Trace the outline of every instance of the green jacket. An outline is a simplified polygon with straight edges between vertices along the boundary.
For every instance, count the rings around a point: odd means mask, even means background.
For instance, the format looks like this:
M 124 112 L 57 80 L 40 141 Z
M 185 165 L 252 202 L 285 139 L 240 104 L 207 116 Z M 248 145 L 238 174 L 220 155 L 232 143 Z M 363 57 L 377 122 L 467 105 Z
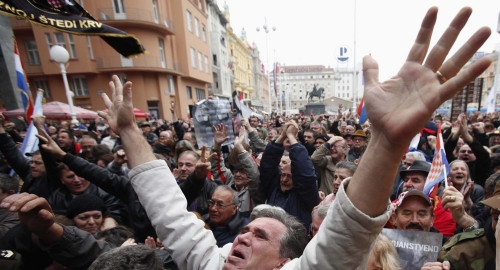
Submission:
M 493 236 L 493 244 L 489 236 L 491 229 L 478 229 L 473 231 L 460 233 L 452 237 L 442 248 L 438 255 L 438 261 L 442 262 L 445 261 L 449 261 L 452 268 L 450 269 L 459 270 L 469 269 L 474 270 L 495 269 L 495 252 L 494 233 Z

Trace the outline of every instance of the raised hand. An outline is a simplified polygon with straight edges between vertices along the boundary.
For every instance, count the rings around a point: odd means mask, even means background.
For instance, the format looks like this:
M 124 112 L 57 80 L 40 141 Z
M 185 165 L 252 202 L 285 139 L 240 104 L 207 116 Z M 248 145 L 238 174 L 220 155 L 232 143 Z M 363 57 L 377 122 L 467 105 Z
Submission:
M 210 161 L 211 159 L 216 157 L 218 153 L 212 153 L 208 159 L 206 159 L 206 146 L 203 146 L 200 160 L 197 162 L 194 173 L 195 173 L 196 178 L 201 179 L 205 177 L 210 170 Z
M 294 120 L 290 120 L 286 125 L 288 126 L 286 133 L 287 137 L 289 137 L 291 136 L 295 138 L 298 132 L 298 127 L 295 121 Z
M 55 218 L 52 210 L 46 199 L 37 196 L 33 194 L 24 193 L 20 194 L 15 194 L 5 198 L 0 205 L 0 208 L 7 209 L 12 212 L 18 212 L 20 222 L 32 232 L 38 235 L 46 232 L 55 222 Z
M 229 137 L 225 134 L 227 134 L 228 127 L 226 124 L 226 126 L 222 124 L 218 124 L 217 126 L 212 126 L 212 130 L 214 131 L 214 148 L 216 149 L 220 149 L 221 145 L 228 140 L 229 140 Z
M 123 129 L 138 129 L 133 111 L 132 98 L 132 84 L 129 80 L 123 86 L 120 80 L 116 75 L 112 75 L 112 81 L 108 84 L 112 92 L 112 102 L 106 94 L 102 94 L 102 97 L 107 108 L 108 112 L 99 111 L 98 113 L 102 118 L 106 120 L 113 132 L 119 135 Z
M 41 146 L 43 150 L 52 155 L 56 157 L 63 158 L 66 154 L 66 152 L 62 150 L 59 146 L 45 130 L 43 126 L 44 121 L 45 117 L 43 116 L 38 115 L 34 115 L 33 117 L 32 115 L 33 122 L 38 131 L 38 134 L 34 135 L 43 143 Z
M 449 99 L 471 81 L 479 75 L 491 64 L 491 60 L 487 58 L 481 58 L 462 71 L 461 69 L 488 38 L 491 32 L 489 28 L 485 27 L 480 29 L 447 61 L 443 65 L 443 62 L 461 30 L 466 23 L 472 11 L 470 8 L 463 8 L 458 14 L 432 50 L 423 65 L 426 56 L 437 16 L 437 7 L 432 7 L 427 13 L 422 23 L 420 31 L 406 61 L 396 76 L 387 81 L 380 83 L 378 79 L 378 63 L 370 56 L 363 57 L 363 65 L 365 84 L 365 101 L 367 113 L 373 126 L 372 141 L 374 137 L 380 143 L 402 151 L 407 147 L 411 139 L 425 124 L 437 108 L 445 101 Z M 401 119 L 412 119 L 412 121 L 401 121 Z
M 35 114 L 31 116 L 31 118 L 35 127 L 39 130 L 42 129 L 44 130 L 44 126 L 46 117 L 42 115 Z

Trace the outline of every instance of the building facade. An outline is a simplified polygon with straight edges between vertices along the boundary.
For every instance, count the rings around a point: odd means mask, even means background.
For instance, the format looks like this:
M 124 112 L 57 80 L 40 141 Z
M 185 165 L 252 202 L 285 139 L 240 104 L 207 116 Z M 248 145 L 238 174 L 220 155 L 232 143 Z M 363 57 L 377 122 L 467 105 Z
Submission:
M 206 0 L 208 15 L 208 27 L 210 35 L 210 42 L 212 57 L 212 69 L 213 83 L 209 87 L 209 93 L 220 98 L 227 99 L 231 99 L 231 77 L 230 70 L 228 66 L 229 61 L 228 50 L 228 42 L 226 29 L 227 21 L 223 13 L 219 7 L 216 0 Z
M 229 8 L 226 3 L 224 6 L 224 13 L 228 22 L 227 27 L 227 35 L 229 43 L 229 65 L 232 76 L 232 90 L 243 94 L 243 99 L 252 99 L 254 92 L 253 67 L 252 48 L 247 41 L 246 32 L 243 28 L 239 38 L 230 25 L 230 15 Z
M 170 119 L 171 115 L 169 110 L 171 102 L 176 102 L 178 117 L 187 118 L 188 106 L 207 97 L 207 85 L 212 82 L 212 74 L 211 53 L 209 45 L 208 26 L 206 4 L 204 0 L 188 0 L 168 1 L 150 0 L 151 6 L 143 1 L 123 0 L 113 0 L 91 1 L 79 0 L 84 8 L 101 22 L 122 30 L 137 37 L 149 53 L 126 59 L 120 55 L 98 37 L 82 36 L 73 35 L 30 24 L 24 20 L 10 19 L 18 44 L 22 61 L 33 93 L 39 88 L 43 89 L 47 101 L 67 102 L 59 67 L 50 60 L 49 50 L 52 45 L 60 45 L 66 48 L 71 55 L 67 71 L 70 88 L 74 95 L 74 105 L 89 109 L 102 111 L 105 107 L 100 95 L 104 93 L 111 94 L 107 84 L 114 73 L 124 81 L 133 81 L 134 106 L 144 111 L 149 111 L 154 118 Z
M 254 89 L 254 93 L 251 100 L 251 104 L 254 110 L 260 113 L 264 110 L 264 104 L 263 85 L 264 73 L 263 66 L 262 62 L 260 58 L 260 52 L 256 44 L 254 42 L 252 45 L 252 53 L 253 69 Z

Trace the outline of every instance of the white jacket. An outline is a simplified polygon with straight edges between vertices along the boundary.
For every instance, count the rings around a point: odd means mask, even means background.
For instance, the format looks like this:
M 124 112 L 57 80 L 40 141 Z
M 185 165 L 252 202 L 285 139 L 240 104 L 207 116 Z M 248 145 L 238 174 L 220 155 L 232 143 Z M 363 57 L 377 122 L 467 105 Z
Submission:
M 204 229 L 204 223 L 193 214 L 187 211 L 186 201 L 174 178 L 165 162 L 161 160 L 155 160 L 136 167 L 129 174 L 133 186 L 156 231 L 164 246 L 180 269 L 191 270 L 195 269 L 212 270 L 221 270 L 232 244 L 227 244 L 222 248 L 218 248 L 214 237 L 211 231 Z M 302 256 L 291 261 L 284 266 L 283 270 L 297 270 L 352 269 L 365 268 L 374 241 L 390 217 L 391 207 L 389 203 L 385 213 L 375 218 L 371 218 L 355 208 L 346 195 L 344 189 L 348 185 L 349 179 L 342 184 L 336 198 L 319 230 L 318 234 L 308 244 Z

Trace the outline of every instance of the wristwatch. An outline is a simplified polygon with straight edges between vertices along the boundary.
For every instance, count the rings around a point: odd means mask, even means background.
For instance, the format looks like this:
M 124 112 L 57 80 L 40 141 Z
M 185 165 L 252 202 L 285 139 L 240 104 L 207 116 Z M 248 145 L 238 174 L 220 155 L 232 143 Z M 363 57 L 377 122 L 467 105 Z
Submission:
M 464 232 L 469 232 L 475 230 L 479 228 L 479 225 L 477 221 L 478 220 L 474 220 L 474 223 L 470 226 L 464 229 Z

